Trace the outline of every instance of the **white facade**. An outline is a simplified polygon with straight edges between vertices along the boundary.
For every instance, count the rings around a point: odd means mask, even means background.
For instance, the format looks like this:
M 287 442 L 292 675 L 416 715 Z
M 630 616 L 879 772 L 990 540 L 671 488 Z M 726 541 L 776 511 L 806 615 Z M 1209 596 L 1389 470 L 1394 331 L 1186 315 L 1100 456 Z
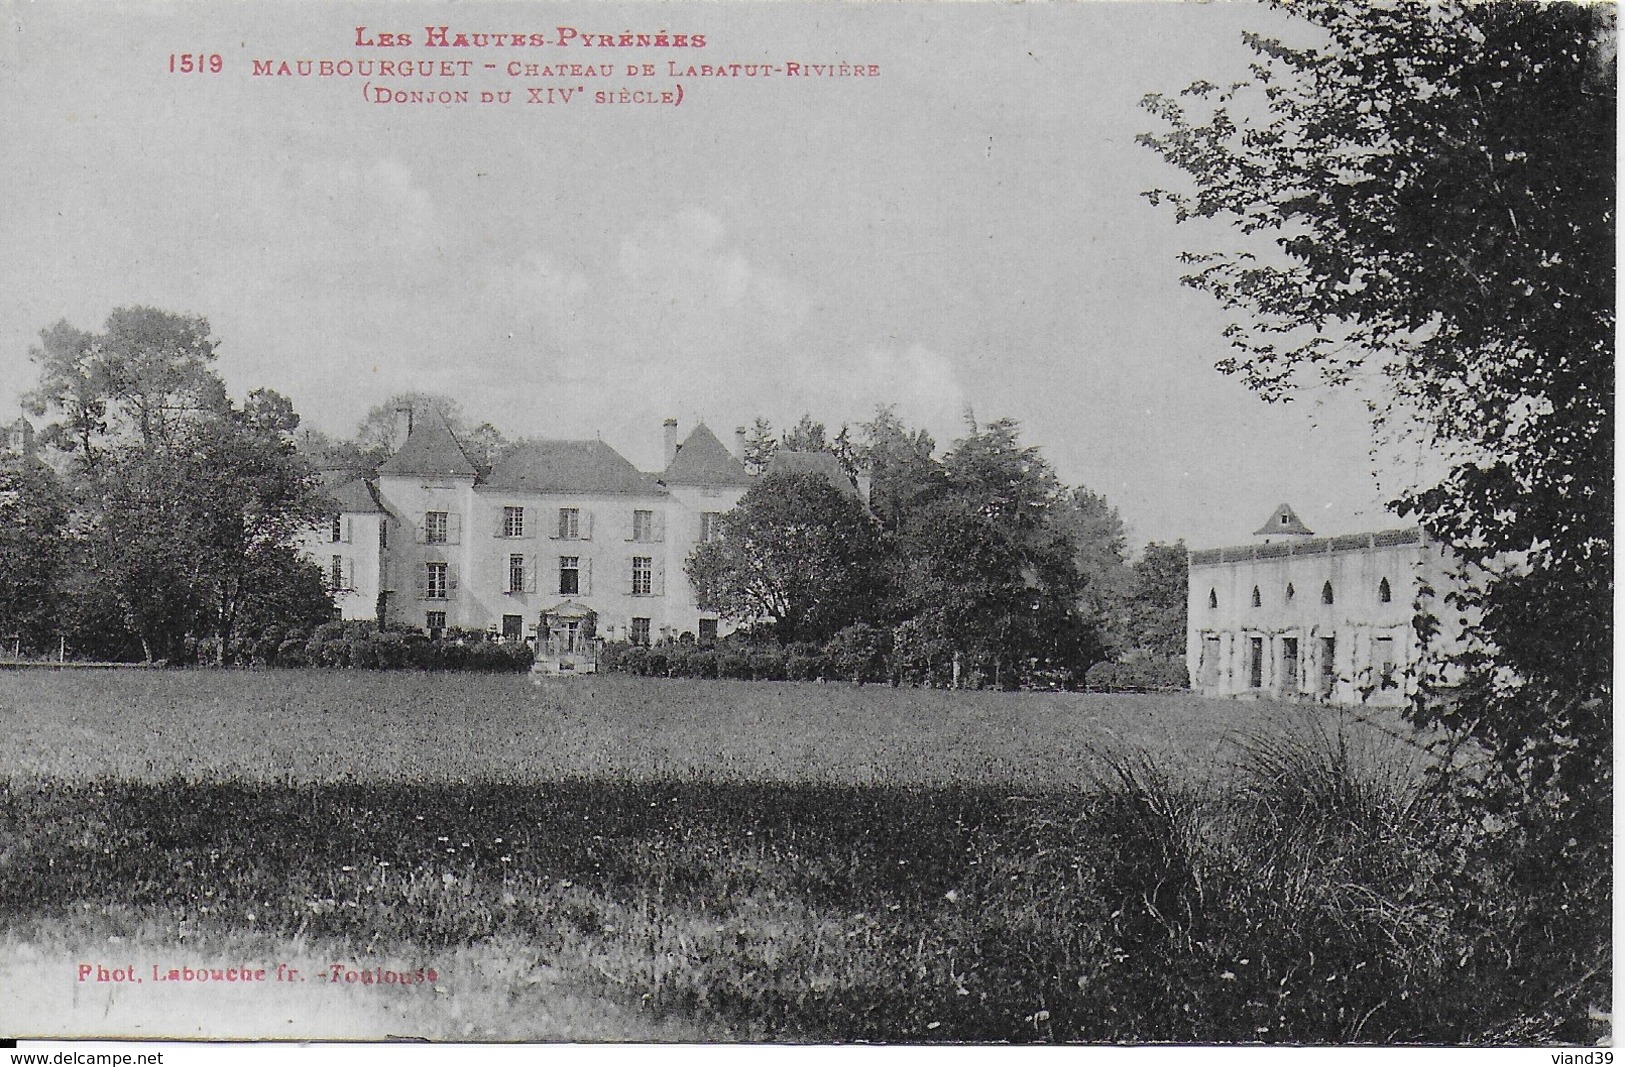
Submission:
M 1455 569 L 1447 551 L 1414 528 L 1325 538 L 1300 537 L 1272 538 L 1268 543 L 1191 552 L 1189 569 L 1187 659 L 1193 690 L 1209 696 L 1264 696 L 1342 704 L 1404 705 L 1415 694 L 1422 646 L 1414 623 L 1420 611 L 1436 615 L 1449 611 L 1445 597 L 1455 581 Z
M 520 446 L 486 478 L 458 471 L 457 457 L 447 456 L 449 431 L 429 449 L 397 452 L 408 461 L 386 463 L 370 486 L 379 510 L 373 514 L 347 511 L 303 541 L 302 550 L 327 571 L 336 557 L 344 580 L 333 585 L 344 618 L 373 619 L 419 629 L 459 628 L 492 631 L 508 637 L 535 637 L 544 613 L 569 603 L 593 611 L 599 637 L 644 641 L 727 632 L 728 625 L 698 607 L 683 565 L 716 516 L 733 508 L 750 482 L 743 469 L 702 425 L 681 448 L 695 447 L 685 466 L 667 465 L 675 484 L 665 485 L 662 474 L 639 473 L 601 442 L 538 442 Z M 716 484 L 681 484 L 684 471 L 716 474 Z M 334 529 L 349 540 L 331 541 Z M 705 466 L 694 462 L 707 449 Z

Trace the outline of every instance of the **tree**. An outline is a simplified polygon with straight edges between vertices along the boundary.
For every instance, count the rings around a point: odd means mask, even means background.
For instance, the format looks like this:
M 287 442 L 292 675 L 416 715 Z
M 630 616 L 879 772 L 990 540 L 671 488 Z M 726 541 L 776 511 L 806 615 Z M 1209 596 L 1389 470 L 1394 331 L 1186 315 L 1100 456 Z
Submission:
M 67 559 L 68 500 L 65 488 L 50 467 L 30 456 L 0 461 L 0 639 L 14 638 L 21 647 L 38 651 L 54 645 L 58 583 Z
M 856 476 L 859 470 L 855 449 L 852 443 L 848 427 L 844 423 L 833 438 L 829 437 L 825 424 L 812 418 L 810 414 L 804 414 L 796 425 L 782 435 L 778 446 L 787 450 L 805 452 L 827 452 L 835 456 L 849 476 Z M 766 425 L 765 420 L 758 420 L 759 424 Z M 749 445 L 747 441 L 747 458 L 749 455 Z
M 224 384 L 211 367 L 216 358 L 216 345 L 206 318 L 180 315 L 148 307 L 124 307 L 111 312 L 101 334 L 94 339 L 92 351 L 96 374 L 108 403 L 109 412 L 122 418 L 124 432 L 134 434 L 140 445 L 148 450 L 173 443 L 188 425 L 199 418 L 223 414 L 229 405 Z
M 745 444 L 745 453 L 744 460 L 747 471 L 752 474 L 762 474 L 771 462 L 779 446 L 777 438 L 774 434 L 771 424 L 767 419 L 759 417 L 754 420 Z
M 1313 1 L 1280 6 L 1308 24 L 1307 44 L 1247 34 L 1257 58 L 1248 79 L 1227 88 L 1196 84 L 1183 93 L 1202 108 L 1157 95 L 1146 99 L 1164 129 L 1141 139 L 1192 180 L 1189 190 L 1151 193 L 1184 220 L 1226 220 L 1238 236 L 1234 249 L 1188 253 L 1188 284 L 1214 295 L 1236 318 L 1226 332 L 1234 354 L 1220 365 L 1271 399 L 1286 399 L 1311 381 L 1365 388 L 1382 441 L 1420 441 L 1449 465 L 1439 481 L 1405 490 L 1394 502 L 1485 576 L 1450 612 L 1469 607 L 1476 649 L 1461 661 L 1467 677 L 1451 701 L 1425 691 L 1411 714 L 1483 748 L 1492 773 L 1452 782 L 1501 856 L 1540 856 L 1525 884 L 1553 910 L 1531 912 L 1531 938 L 1585 968 L 1609 919 L 1599 910 L 1554 901 L 1606 900 L 1611 852 L 1614 229 L 1616 95 L 1615 14 L 1610 5 L 1504 3 L 1369 6 Z M 1563 965 L 1528 981 L 1526 999 L 1543 990 L 1574 1018 L 1597 986 L 1596 970 L 1568 984 Z
M 855 450 L 858 466 L 871 480 L 869 506 L 879 521 L 889 529 L 897 529 L 908 512 L 920 503 L 946 490 L 947 480 L 940 463 L 934 458 L 935 442 L 925 430 L 911 430 L 904 425 L 891 406 L 879 406 L 871 421 L 859 425 L 860 438 Z
M 1020 444 L 1018 424 L 1003 418 L 983 428 L 969 420 L 967 433 L 943 459 L 938 491 L 917 501 L 904 512 L 898 531 L 901 604 L 899 614 L 919 622 L 918 638 L 922 643 L 947 642 L 1000 685 L 1014 685 L 1033 666 L 1080 672 L 1103 652 L 1097 629 L 1078 612 L 1083 582 L 1075 563 L 1076 546 L 1065 523 L 1056 521 L 1064 491 L 1038 448 Z
M 1125 527 L 1117 510 L 1102 496 L 1080 486 L 1060 495 L 1051 520 L 1065 530 L 1074 547 L 1074 565 L 1080 578 L 1079 613 L 1100 628 L 1102 638 L 1110 649 L 1119 650 L 1134 646 L 1123 628 L 1122 609 L 1134 589 L 1135 575 L 1129 564 Z
M 43 428 L 40 437 L 42 443 L 77 457 L 81 465 L 88 468 L 95 464 L 97 445 L 107 432 L 107 398 L 94 357 L 94 337 L 63 321 L 41 331 L 41 344 L 30 349 L 30 359 L 39 366 L 39 384 L 23 397 L 24 407 L 37 418 L 53 411 L 60 417 Z
M 1122 606 L 1121 634 L 1126 648 L 1144 650 L 1168 657 L 1184 657 L 1187 624 L 1188 552 L 1183 540 L 1172 545 L 1157 543 L 1148 544 L 1132 567 L 1133 585 Z
M 870 619 L 881 591 L 878 532 L 858 499 L 833 487 L 821 474 L 769 475 L 748 489 L 737 506 L 722 517 L 719 539 L 699 545 L 684 565 L 701 605 L 734 620 L 773 619 L 781 641 L 824 641 L 847 625 Z

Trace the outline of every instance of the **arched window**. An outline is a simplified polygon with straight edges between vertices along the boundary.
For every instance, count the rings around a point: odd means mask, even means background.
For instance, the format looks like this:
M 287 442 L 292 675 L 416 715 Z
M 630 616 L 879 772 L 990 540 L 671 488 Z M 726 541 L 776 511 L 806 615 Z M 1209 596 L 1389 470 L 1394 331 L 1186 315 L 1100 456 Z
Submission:
M 1218 606 L 1218 600 L 1215 589 L 1210 589 L 1208 600 L 1208 607 L 1215 610 Z
M 1292 583 L 1289 582 L 1286 587 L 1285 594 L 1285 599 L 1289 602 L 1293 600 L 1295 596 L 1295 589 Z
M 1321 595 L 1321 603 L 1329 605 L 1334 603 L 1334 597 L 1331 583 L 1328 581 L 1323 584 Z
M 1378 595 L 1380 603 L 1390 603 L 1392 599 L 1392 593 L 1389 581 L 1384 577 L 1379 584 Z
M 1251 602 L 1252 607 L 1257 608 L 1261 606 L 1261 596 L 1259 588 L 1255 586 L 1252 591 Z

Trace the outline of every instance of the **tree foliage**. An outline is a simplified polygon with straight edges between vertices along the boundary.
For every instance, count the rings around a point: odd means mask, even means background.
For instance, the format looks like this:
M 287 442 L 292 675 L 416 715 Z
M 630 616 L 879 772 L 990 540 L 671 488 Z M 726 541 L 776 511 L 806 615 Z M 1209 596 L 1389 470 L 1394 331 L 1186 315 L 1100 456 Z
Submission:
M 1122 602 L 1121 633 L 1125 648 L 1155 653 L 1165 657 L 1184 658 L 1187 626 L 1188 552 L 1184 542 L 1171 544 L 1149 543 L 1132 566 L 1132 588 Z
M 773 619 L 782 640 L 824 640 L 847 625 L 870 618 L 880 590 L 878 531 L 857 498 L 834 487 L 820 474 L 774 475 L 759 480 L 723 518 L 719 539 L 699 545 L 685 565 L 700 604 L 735 619 Z
M 0 639 L 29 651 L 42 651 L 52 646 L 57 621 L 55 592 L 67 561 L 68 496 L 60 480 L 50 468 L 32 456 L 0 460 Z
M 80 518 L 62 596 L 81 606 L 63 617 L 63 627 L 85 635 L 96 648 L 120 649 L 119 626 L 138 641 L 148 658 L 175 658 L 208 643 L 217 662 L 226 657 L 245 604 L 264 616 L 278 589 L 289 590 L 293 542 L 327 512 L 310 466 L 293 445 L 299 417 L 286 396 L 256 388 L 236 407 L 212 366 L 217 345 L 205 319 L 139 307 L 114 310 L 101 333 L 87 333 L 62 322 L 44 331 L 34 354 L 41 380 L 29 399 L 37 413 L 57 416 L 45 439 L 76 459 L 69 493 Z M 318 613 L 306 588 L 299 587 L 297 615 L 311 619 Z
M 1540 879 L 1562 886 L 1565 901 L 1605 894 L 1612 759 L 1612 580 L 1616 117 L 1615 13 L 1612 6 L 1494 2 L 1366 6 L 1314 0 L 1286 5 L 1292 39 L 1251 34 L 1244 39 L 1258 57 L 1246 79 L 1227 88 L 1204 83 L 1144 101 L 1163 127 L 1141 140 L 1190 178 L 1186 189 L 1150 193 L 1183 220 L 1229 223 L 1229 249 L 1189 252 L 1187 283 L 1216 297 L 1235 318 L 1226 331 L 1233 353 L 1219 365 L 1271 399 L 1288 399 L 1312 383 L 1358 387 L 1369 400 L 1381 443 L 1425 448 L 1441 459 L 1442 476 L 1401 491 L 1393 505 L 1442 540 L 1481 578 L 1447 610 L 1468 620 L 1473 641 L 1453 700 L 1425 691 L 1413 714 L 1481 747 L 1491 772 L 1454 783 L 1504 839 L 1499 852 L 1541 855 Z M 1564 904 L 1562 921 L 1536 915 L 1541 943 L 1589 953 L 1586 933 L 1553 933 L 1585 910 Z

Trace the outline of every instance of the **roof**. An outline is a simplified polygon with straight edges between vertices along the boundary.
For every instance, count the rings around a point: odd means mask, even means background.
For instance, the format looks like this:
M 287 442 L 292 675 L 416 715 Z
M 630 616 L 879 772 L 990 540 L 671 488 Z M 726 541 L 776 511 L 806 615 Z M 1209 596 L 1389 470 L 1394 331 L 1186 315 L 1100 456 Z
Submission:
M 324 489 L 329 498 L 337 502 L 340 513 L 382 513 L 386 511 L 378 498 L 375 487 L 363 478 L 350 476 L 354 472 L 340 472 L 340 476 L 325 480 Z
M 780 449 L 776 453 L 764 472 L 764 477 L 777 475 L 792 476 L 807 474 L 820 474 L 835 488 L 854 497 L 859 496 L 858 491 L 835 455 L 820 451 L 792 451 Z
M 1294 535 L 1312 536 L 1313 532 L 1302 521 L 1289 504 L 1282 503 L 1274 509 L 1261 528 L 1253 534 L 1257 536 Z
M 533 493 L 548 492 L 660 495 L 664 492 L 652 476 L 642 473 L 610 446 L 599 440 L 533 440 L 516 443 L 502 453 L 484 484 L 488 487 Z
M 701 485 L 750 486 L 752 480 L 742 463 L 732 454 L 703 422 L 697 424 L 687 439 L 679 446 L 675 457 L 660 477 L 666 485 Z
M 1418 526 L 1362 533 L 1307 539 L 1296 539 L 1268 544 L 1258 544 L 1191 550 L 1188 556 L 1190 565 L 1196 566 L 1287 557 L 1295 558 L 1403 546 L 1426 547 L 1429 543 L 1427 536 Z
M 477 469 L 455 437 L 445 419 L 440 413 L 431 409 L 422 413 L 414 420 L 406 440 L 400 449 L 380 466 L 378 473 L 388 475 L 477 476 Z

